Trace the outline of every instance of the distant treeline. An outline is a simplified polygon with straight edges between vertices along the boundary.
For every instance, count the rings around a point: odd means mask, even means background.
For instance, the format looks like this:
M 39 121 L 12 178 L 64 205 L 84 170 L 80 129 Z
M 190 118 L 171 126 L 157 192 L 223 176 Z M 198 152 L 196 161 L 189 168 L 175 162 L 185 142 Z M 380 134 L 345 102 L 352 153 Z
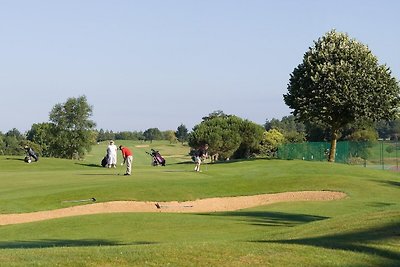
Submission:
M 163 140 L 167 140 L 173 143 L 178 141 L 183 142 L 187 140 L 188 131 L 184 125 L 180 125 L 176 131 L 170 130 L 165 131 L 161 131 L 157 128 L 150 128 L 144 131 L 128 131 L 114 132 L 111 130 L 106 130 L 100 129 L 97 133 L 97 142 L 105 141 L 110 140 L 140 140 L 144 141 Z
M 44 129 L 51 128 L 49 123 L 33 124 L 32 129 L 25 133 L 22 133 L 15 128 L 5 133 L 0 132 L 0 155 L 23 155 L 25 152 L 23 148 L 26 144 L 30 146 L 43 156 L 58 156 L 51 149 L 51 144 L 48 140 L 53 140 L 53 136 L 47 136 Z M 275 140 L 276 130 L 281 134 L 285 143 L 292 143 L 322 141 L 329 140 L 329 130 L 314 124 L 306 124 L 298 122 L 293 115 L 285 116 L 281 119 L 275 119 L 267 120 L 262 126 Z M 151 142 L 154 140 L 167 140 L 172 143 L 177 142 L 187 142 L 190 135 L 194 137 L 198 134 L 197 131 L 189 133 L 185 125 L 181 124 L 176 130 L 161 131 L 157 128 L 150 128 L 144 131 L 126 131 L 114 132 L 111 130 L 93 130 L 91 135 L 95 141 L 99 142 L 111 140 L 134 140 Z M 349 125 L 341 134 L 340 140 L 352 140 L 357 141 L 383 139 L 397 140 L 400 133 L 400 119 L 392 121 L 381 121 L 376 123 L 360 122 L 356 125 Z M 206 129 L 204 142 L 210 143 L 217 138 L 209 135 L 215 132 L 215 127 L 211 130 Z M 231 135 L 223 139 L 223 144 L 226 145 L 227 140 L 233 140 Z M 211 117 L 204 117 L 204 124 L 209 123 Z M 216 116 L 217 118 L 227 116 L 222 113 Z M 220 123 L 215 117 L 211 122 Z M 276 145 L 268 150 L 275 150 Z M 61 151 L 64 149 L 56 147 L 57 150 Z M 226 130 L 220 133 L 226 135 Z M 240 134 L 243 135 L 243 130 Z M 260 142 L 265 143 L 265 140 Z M 209 127 L 211 126 L 203 125 Z

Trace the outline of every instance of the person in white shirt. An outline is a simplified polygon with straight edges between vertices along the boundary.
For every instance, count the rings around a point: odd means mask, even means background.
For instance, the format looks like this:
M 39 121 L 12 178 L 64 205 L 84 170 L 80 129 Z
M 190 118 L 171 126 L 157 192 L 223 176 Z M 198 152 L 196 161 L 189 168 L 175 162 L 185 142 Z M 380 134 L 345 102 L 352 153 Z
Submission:
M 113 140 L 111 140 L 107 148 L 108 166 L 108 168 L 116 168 L 117 160 L 117 146 L 115 145 Z

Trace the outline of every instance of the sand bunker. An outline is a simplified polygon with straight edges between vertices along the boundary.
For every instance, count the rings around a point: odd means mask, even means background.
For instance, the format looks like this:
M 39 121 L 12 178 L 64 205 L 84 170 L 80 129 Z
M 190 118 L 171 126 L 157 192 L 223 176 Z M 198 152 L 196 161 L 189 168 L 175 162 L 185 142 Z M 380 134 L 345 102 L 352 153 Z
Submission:
M 192 201 L 180 202 L 174 201 L 170 202 L 130 201 L 117 201 L 100 203 L 96 203 L 65 208 L 54 210 L 17 214 L 0 214 L 0 225 L 4 225 L 24 223 L 60 218 L 73 216 L 97 214 L 108 213 L 135 212 L 163 212 L 186 213 L 232 211 L 259 206 L 280 202 L 307 201 L 330 201 L 345 198 L 346 194 L 341 192 L 323 191 L 302 191 L 300 192 L 290 192 L 271 194 L 266 194 L 251 196 L 228 197 L 203 199 Z

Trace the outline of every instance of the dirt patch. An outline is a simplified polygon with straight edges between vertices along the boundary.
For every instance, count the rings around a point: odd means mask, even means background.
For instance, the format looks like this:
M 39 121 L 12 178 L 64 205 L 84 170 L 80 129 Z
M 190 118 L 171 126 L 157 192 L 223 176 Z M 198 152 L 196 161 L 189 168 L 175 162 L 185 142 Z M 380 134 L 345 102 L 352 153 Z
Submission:
M 0 214 L 0 225 L 18 224 L 66 217 L 84 215 L 107 213 L 136 212 L 162 212 L 185 213 L 211 212 L 226 211 L 232 211 L 259 206 L 280 202 L 307 201 L 330 201 L 345 198 L 346 194 L 341 192 L 323 191 L 303 191 L 299 192 L 290 192 L 271 194 L 266 194 L 251 196 L 246 196 L 202 199 L 193 201 L 179 202 L 175 201 L 169 202 L 131 201 L 116 201 L 76 206 L 54 210 L 19 214 Z

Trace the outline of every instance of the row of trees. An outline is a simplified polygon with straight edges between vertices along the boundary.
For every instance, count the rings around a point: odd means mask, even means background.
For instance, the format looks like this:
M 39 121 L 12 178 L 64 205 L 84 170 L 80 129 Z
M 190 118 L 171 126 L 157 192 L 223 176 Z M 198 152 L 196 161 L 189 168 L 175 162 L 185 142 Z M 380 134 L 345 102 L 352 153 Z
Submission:
M 288 116 L 284 116 L 281 120 L 274 118 L 270 120 L 267 119 L 264 126 L 267 131 L 275 129 L 284 135 L 286 142 L 295 143 L 306 141 L 315 142 L 326 141 L 330 141 L 330 134 L 329 130 L 320 125 L 311 123 L 304 123 L 299 121 L 292 115 Z M 400 131 L 400 119 L 396 119 L 391 121 L 383 121 L 383 120 L 373 123 L 367 121 L 355 123 L 351 125 L 348 125 L 341 130 L 338 140 L 367 141 L 373 141 L 377 139 L 392 140 L 398 140 Z
M 111 130 L 106 130 L 100 129 L 97 133 L 97 141 L 99 142 L 109 140 L 131 140 L 148 141 L 152 142 L 154 140 L 167 140 L 171 143 L 181 142 L 182 143 L 187 141 L 188 135 L 188 130 L 185 125 L 181 124 L 176 131 L 169 130 L 165 131 L 161 131 L 157 128 L 150 128 L 145 131 L 129 131 L 115 132 L 115 133 Z
M 93 107 L 88 104 L 85 96 L 74 98 L 70 98 L 64 103 L 56 104 L 51 111 L 49 117 L 50 122 L 33 124 L 30 130 L 25 134 L 21 134 L 17 129 L 13 129 L 4 134 L 0 133 L 0 154 L 15 155 L 20 155 L 24 153 L 23 147 L 27 145 L 31 147 L 42 156 L 65 158 L 83 158 L 95 143 L 99 141 L 115 139 L 152 141 L 155 140 L 168 140 L 172 143 L 177 141 L 182 142 L 187 141 L 188 135 L 188 130 L 183 124 L 179 126 L 176 132 L 171 130 L 162 132 L 157 128 L 151 128 L 143 132 L 123 132 L 113 133 L 112 131 L 96 130 L 95 128 L 96 124 L 91 119 Z
M 297 143 L 307 141 L 329 141 L 329 131 L 320 126 L 309 123 L 305 124 L 297 120 L 293 115 L 285 116 L 280 120 L 275 118 L 268 120 L 261 126 L 233 115 L 227 115 L 220 111 L 216 111 L 203 118 L 200 124 L 194 127 L 193 131 L 189 133 L 185 125 L 181 124 L 175 132 L 171 130 L 162 132 L 156 128 L 152 128 L 144 132 L 139 131 L 125 132 L 100 131 L 94 130 L 90 132 L 97 137 L 95 141 L 116 140 L 140 140 L 144 141 L 161 140 L 168 140 L 172 143 L 178 141 L 183 143 L 189 140 L 189 145 L 194 148 L 209 144 L 210 154 L 218 155 L 220 159 L 249 157 L 255 155 L 273 155 L 280 145 L 286 143 Z M 86 153 L 75 149 L 69 150 L 69 154 L 56 142 L 69 143 L 69 138 L 65 133 L 63 138 L 52 140 L 52 133 L 61 131 L 55 131 L 55 123 L 42 123 L 33 125 L 26 135 L 21 133 L 17 129 L 13 129 L 4 134 L 0 133 L 0 154 L 15 155 L 24 153 L 23 146 L 27 144 L 44 156 L 64 157 L 71 158 L 78 156 L 82 157 Z M 361 123 L 347 127 L 343 130 L 339 140 L 365 141 L 372 141 L 378 138 L 391 139 L 397 139 L 400 128 L 400 119 L 388 122 L 380 121 L 372 125 Z M 94 143 L 94 138 L 87 138 L 86 152 L 90 149 L 90 145 Z M 58 149 L 64 153 L 57 153 Z
M 124 132 L 92 131 L 93 135 L 97 137 L 96 141 L 111 140 L 141 140 L 145 141 L 162 140 L 185 142 L 189 139 L 189 145 L 194 148 L 204 145 L 205 143 L 209 144 L 210 154 L 218 155 L 220 159 L 249 157 L 253 155 L 273 155 L 280 145 L 286 143 L 297 143 L 307 141 L 329 141 L 329 131 L 319 126 L 309 123 L 305 124 L 299 121 L 292 115 L 284 117 L 280 120 L 274 118 L 265 122 L 264 127 L 232 115 L 227 115 L 220 111 L 216 111 L 205 117 L 201 123 L 193 128 L 193 132 L 189 133 L 186 127 L 182 124 L 174 131 L 166 131 L 162 132 L 155 128 L 148 130 L 149 136 L 143 132 Z M 12 129 L 5 134 L 0 134 L 0 154 L 16 155 L 24 153 L 23 146 L 27 144 L 44 156 L 64 157 L 71 158 L 84 155 L 84 152 L 71 149 L 68 155 L 61 146 L 54 143 L 58 140 L 68 144 L 68 136 L 50 141 L 55 126 L 51 123 L 33 124 L 30 131 L 25 136 L 16 129 Z M 389 138 L 396 139 L 400 129 L 400 119 L 388 122 L 380 121 L 373 125 L 365 124 L 354 125 L 343 130 L 339 140 L 372 141 L 378 138 Z M 89 145 L 93 143 L 88 137 Z M 58 149 L 64 152 L 57 154 Z M 87 150 L 91 149 L 86 145 Z M 173 137 L 168 139 L 168 135 Z
M 71 98 L 62 104 L 56 104 L 51 111 L 49 117 L 50 122 L 34 124 L 25 136 L 16 129 L 11 130 L 4 135 L 0 135 L 0 145 L 2 154 L 17 155 L 24 153 L 23 148 L 26 144 L 43 156 L 69 158 L 80 158 L 89 150 L 96 140 L 96 136 L 94 131 L 95 123 L 89 119 L 92 114 L 92 107 L 87 102 L 85 96 L 75 98 Z
M 189 146 L 194 148 L 203 146 L 208 143 L 210 155 L 218 155 L 218 159 L 237 158 L 247 158 L 255 155 L 268 156 L 273 157 L 279 146 L 286 143 L 293 143 L 330 141 L 330 134 L 329 130 L 320 125 L 311 123 L 302 123 L 292 115 L 283 117 L 281 120 L 275 119 L 267 120 L 263 127 L 247 120 L 242 119 L 233 115 L 227 115 L 220 111 L 216 111 L 205 117 L 201 123 L 195 126 L 193 130 L 189 135 Z M 379 138 L 397 138 L 397 133 L 399 133 L 400 120 L 395 120 L 389 122 L 381 121 L 372 124 L 368 122 L 360 122 L 343 128 L 337 140 L 362 141 L 375 141 Z
M 218 154 L 220 158 L 247 157 L 255 153 L 271 153 L 279 142 L 293 142 L 331 140 L 331 146 L 329 154 L 329 161 L 335 161 L 336 142 L 342 138 L 363 140 L 377 138 L 376 130 L 382 137 L 395 136 L 399 133 L 399 121 L 395 118 L 399 114 L 400 88 L 398 81 L 392 76 L 389 68 L 385 65 L 380 65 L 368 47 L 344 34 L 332 30 L 317 40 L 304 55 L 303 60 L 294 70 L 290 77 L 287 94 L 283 95 L 283 100 L 293 111 L 293 116 L 283 118 L 281 122 L 275 121 L 267 122 L 264 127 L 232 115 L 226 115 L 221 111 L 215 112 L 204 118 L 202 122 L 195 127 L 189 135 L 183 124 L 175 131 L 160 132 L 156 127 L 142 132 L 124 132 L 119 135 L 107 136 L 105 132 L 94 131 L 95 123 L 89 119 L 92 113 L 92 107 L 88 105 L 85 97 L 67 99 L 66 103 L 56 105 L 50 113 L 50 123 L 34 124 L 27 135 L 27 139 L 40 147 L 44 155 L 58 157 L 82 157 L 97 140 L 98 136 L 105 139 L 125 138 L 150 141 L 164 138 L 172 141 L 177 139 L 182 142 L 187 139 L 193 149 L 208 143 L 211 154 Z M 7 151 L 12 143 L 18 141 L 18 133 L 11 133 L 4 137 Z

